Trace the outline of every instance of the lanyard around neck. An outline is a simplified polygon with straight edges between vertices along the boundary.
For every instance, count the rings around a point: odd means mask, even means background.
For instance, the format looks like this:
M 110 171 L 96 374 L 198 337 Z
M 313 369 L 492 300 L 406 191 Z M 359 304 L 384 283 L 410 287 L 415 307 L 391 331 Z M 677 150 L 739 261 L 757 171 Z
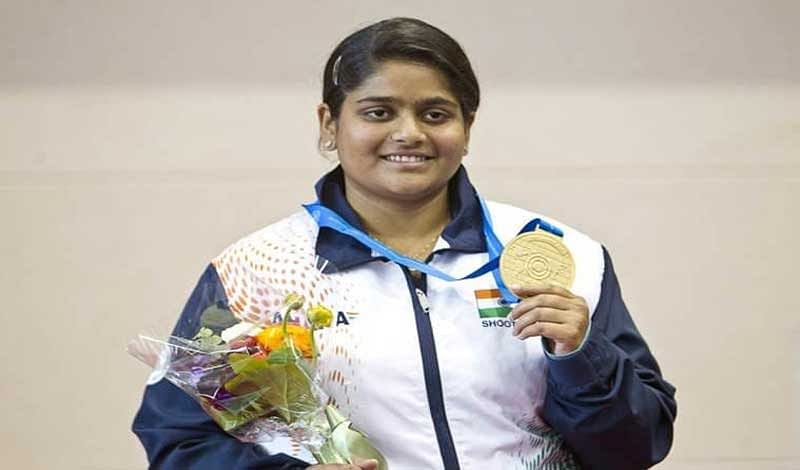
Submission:
M 489 261 L 478 269 L 463 277 L 456 278 L 428 264 L 406 256 L 399 253 L 352 225 L 332 210 L 324 206 L 318 201 L 303 206 L 320 228 L 326 227 L 353 238 L 374 251 L 392 261 L 413 270 L 450 282 L 476 278 L 491 271 L 504 301 L 508 303 L 516 303 L 519 299 L 512 294 L 501 278 L 498 267 L 500 255 L 503 249 L 503 245 L 494 231 L 489 212 L 484 200 L 479 197 L 481 209 L 482 225 Z M 531 231 L 540 228 L 557 236 L 563 236 L 563 231 L 537 218 L 527 223 L 519 233 Z

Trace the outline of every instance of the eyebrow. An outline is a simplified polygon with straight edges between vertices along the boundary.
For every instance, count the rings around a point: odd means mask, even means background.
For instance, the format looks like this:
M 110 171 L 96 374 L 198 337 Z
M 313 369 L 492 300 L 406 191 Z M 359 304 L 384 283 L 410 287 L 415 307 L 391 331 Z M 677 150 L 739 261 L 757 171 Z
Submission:
M 458 104 L 450 100 L 440 96 L 436 96 L 434 97 L 426 98 L 416 102 L 417 105 L 426 106 L 435 106 L 440 105 L 457 107 Z M 370 96 L 357 100 L 357 103 L 369 102 L 384 103 L 395 103 L 399 100 L 389 96 Z

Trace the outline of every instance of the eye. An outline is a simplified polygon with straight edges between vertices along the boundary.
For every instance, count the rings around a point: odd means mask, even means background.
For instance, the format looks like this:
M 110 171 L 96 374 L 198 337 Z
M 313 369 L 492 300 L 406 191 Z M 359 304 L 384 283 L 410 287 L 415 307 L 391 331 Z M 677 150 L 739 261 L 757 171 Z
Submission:
M 366 117 L 368 120 L 379 121 L 385 121 L 391 117 L 391 113 L 389 109 L 385 108 L 371 108 L 362 112 L 362 115 Z
M 428 122 L 434 123 L 438 123 L 443 122 L 449 119 L 450 115 L 449 113 L 443 110 L 439 109 L 432 109 L 427 111 L 423 114 L 423 118 Z

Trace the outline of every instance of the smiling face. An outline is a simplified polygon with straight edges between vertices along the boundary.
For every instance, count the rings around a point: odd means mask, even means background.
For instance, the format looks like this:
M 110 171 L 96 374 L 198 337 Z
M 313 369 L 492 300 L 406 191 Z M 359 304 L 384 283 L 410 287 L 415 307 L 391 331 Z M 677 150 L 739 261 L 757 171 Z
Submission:
M 345 97 L 338 119 L 332 117 L 327 106 L 323 104 L 318 108 L 322 140 L 335 142 L 344 175 L 348 199 L 357 197 L 375 202 L 402 203 L 423 203 L 446 190 L 448 181 L 457 170 L 466 151 L 472 117 L 464 118 L 458 100 L 450 89 L 444 74 L 427 65 L 403 61 L 387 61 L 380 64 L 375 72 Z

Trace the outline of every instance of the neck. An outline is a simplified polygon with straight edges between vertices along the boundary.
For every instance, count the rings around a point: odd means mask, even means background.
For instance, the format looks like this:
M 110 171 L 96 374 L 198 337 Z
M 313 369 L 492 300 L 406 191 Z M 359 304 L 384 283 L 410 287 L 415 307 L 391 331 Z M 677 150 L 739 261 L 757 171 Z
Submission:
M 366 231 L 393 247 L 403 251 L 407 251 L 439 235 L 450 219 L 447 186 L 431 197 L 422 200 L 408 201 L 389 201 L 366 196 L 360 192 L 352 185 L 346 185 L 346 198 L 348 202 L 358 215 Z

